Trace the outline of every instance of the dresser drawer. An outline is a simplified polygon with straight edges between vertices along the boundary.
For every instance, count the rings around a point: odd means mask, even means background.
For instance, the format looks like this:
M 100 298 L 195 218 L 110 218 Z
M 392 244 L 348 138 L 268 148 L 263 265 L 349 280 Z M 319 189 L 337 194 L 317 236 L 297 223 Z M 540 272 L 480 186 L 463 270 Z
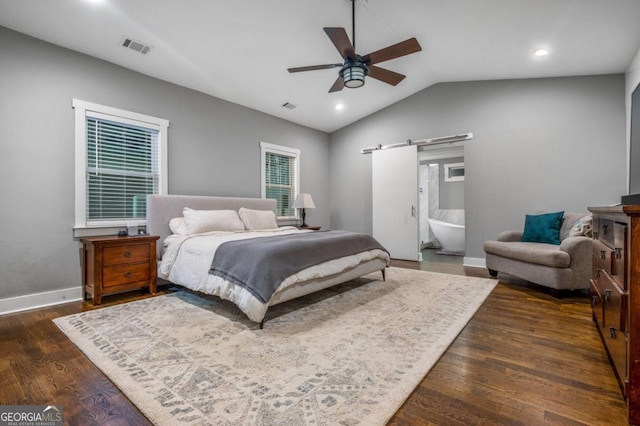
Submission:
M 591 303 L 594 319 L 597 323 L 600 328 L 602 328 L 604 324 L 604 310 L 602 294 L 599 287 L 597 282 L 593 278 L 590 282 L 590 289 Z
M 139 264 L 123 265 L 107 267 L 103 268 L 103 287 L 109 287 L 142 281 L 148 281 L 150 278 L 150 272 L 149 263 L 141 263 Z
M 615 263 L 615 254 L 614 250 L 610 248 L 601 241 L 599 240 L 593 240 L 593 252 L 594 256 L 593 263 L 595 269 L 603 269 L 607 271 L 610 275 L 615 275 L 616 264 Z
M 149 244 L 128 244 L 126 245 L 122 245 L 106 247 L 103 250 L 103 265 L 107 266 L 132 263 L 144 262 L 148 262 L 150 254 Z
M 613 363 L 614 368 L 620 382 L 625 383 L 628 375 L 627 366 L 627 360 L 628 338 L 626 334 L 615 331 L 611 334 L 608 328 L 603 331 L 603 337 L 609 354 Z M 627 392 L 625 386 L 622 387 L 623 393 Z
M 609 219 L 600 218 L 598 225 L 598 238 L 606 243 L 610 246 L 614 246 L 614 221 Z
M 623 333 L 627 331 L 627 295 L 608 274 L 601 272 L 596 279 L 603 302 L 604 312 L 604 327 L 608 334 L 608 330 L 613 327 L 616 333 L 621 332 Z
M 627 245 L 627 225 L 625 224 L 616 222 L 614 225 L 614 251 L 613 255 L 614 261 L 615 278 L 623 289 L 628 290 L 628 285 L 626 277 L 626 262 L 625 264 Z

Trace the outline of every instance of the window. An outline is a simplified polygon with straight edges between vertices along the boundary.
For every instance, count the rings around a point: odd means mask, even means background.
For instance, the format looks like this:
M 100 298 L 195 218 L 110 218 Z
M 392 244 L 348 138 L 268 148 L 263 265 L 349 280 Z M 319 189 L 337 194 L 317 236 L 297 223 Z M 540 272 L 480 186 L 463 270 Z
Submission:
M 455 182 L 464 181 L 465 173 L 465 169 L 463 161 L 462 163 L 454 163 L 444 164 L 444 178 L 445 182 Z
M 146 224 L 146 198 L 148 194 L 161 194 L 167 192 L 166 153 L 168 121 L 157 118 L 94 104 L 74 99 L 76 142 L 76 228 L 122 226 L 131 222 L 141 225 Z
M 290 218 L 297 218 L 297 211 L 292 206 L 299 191 L 299 166 L 300 152 L 299 150 L 277 145 L 261 142 L 261 161 L 262 191 L 262 198 L 269 198 L 277 200 L 277 215 L 279 219 Z

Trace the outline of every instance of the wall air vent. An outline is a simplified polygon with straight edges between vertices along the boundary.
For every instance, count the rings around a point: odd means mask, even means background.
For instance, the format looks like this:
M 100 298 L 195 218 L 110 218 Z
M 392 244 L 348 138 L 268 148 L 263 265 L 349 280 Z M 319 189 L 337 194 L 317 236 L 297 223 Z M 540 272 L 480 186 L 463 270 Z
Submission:
M 296 105 L 293 104 L 288 102 L 284 102 L 286 103 L 282 104 L 282 107 L 286 108 L 291 110 L 292 109 L 296 108 Z
M 142 54 L 146 54 L 150 51 L 152 47 L 143 43 L 139 41 L 134 40 L 128 37 L 124 37 L 122 40 L 121 45 L 126 48 L 130 49 Z

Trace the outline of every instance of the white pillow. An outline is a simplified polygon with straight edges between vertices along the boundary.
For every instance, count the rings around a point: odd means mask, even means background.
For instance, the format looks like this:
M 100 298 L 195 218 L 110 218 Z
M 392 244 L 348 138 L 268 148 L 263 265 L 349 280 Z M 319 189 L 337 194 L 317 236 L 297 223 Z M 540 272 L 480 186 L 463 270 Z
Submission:
M 566 238 L 576 236 L 581 236 L 592 237 L 592 215 L 586 215 L 575 222 L 575 224 L 568 230 L 566 232 L 564 236 Z
M 171 219 L 169 223 L 169 227 L 172 233 L 178 235 L 185 235 L 187 234 L 186 225 L 184 217 L 176 217 L 172 219 Z
M 256 230 L 277 229 L 278 227 L 276 217 L 274 212 L 269 210 L 253 210 L 244 208 L 240 208 L 239 215 L 243 223 L 246 230 Z
M 244 226 L 236 211 L 232 210 L 195 210 L 185 207 L 183 211 L 186 227 L 186 234 L 189 235 L 200 233 L 215 231 L 226 231 L 231 232 L 244 230 Z

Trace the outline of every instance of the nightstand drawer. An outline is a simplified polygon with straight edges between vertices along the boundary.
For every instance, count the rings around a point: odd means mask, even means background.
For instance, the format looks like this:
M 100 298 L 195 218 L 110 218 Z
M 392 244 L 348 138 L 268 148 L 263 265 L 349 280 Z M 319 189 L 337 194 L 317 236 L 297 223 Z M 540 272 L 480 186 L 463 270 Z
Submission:
M 127 245 L 121 245 L 109 247 L 105 247 L 103 250 L 103 265 L 107 266 L 143 262 L 149 262 L 149 244 L 129 244 Z
M 103 270 L 103 286 L 108 287 L 141 281 L 148 281 L 150 277 L 149 263 L 139 263 L 141 264 L 122 265 L 118 266 L 106 267 Z

